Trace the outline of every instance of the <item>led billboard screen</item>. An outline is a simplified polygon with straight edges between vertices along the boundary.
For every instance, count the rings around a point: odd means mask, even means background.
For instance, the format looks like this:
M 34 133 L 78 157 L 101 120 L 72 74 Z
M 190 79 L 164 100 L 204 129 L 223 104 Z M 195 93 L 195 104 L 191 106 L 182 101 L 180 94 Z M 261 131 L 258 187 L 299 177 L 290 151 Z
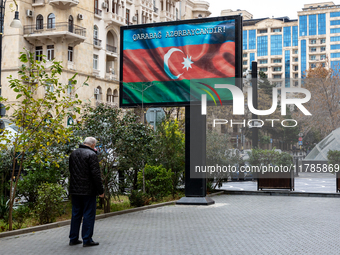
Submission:
M 241 57 L 242 52 L 241 45 L 241 16 L 235 16 L 211 18 L 147 24 L 121 27 L 120 68 L 120 107 L 132 107 L 144 104 L 144 106 L 181 106 L 199 104 L 202 94 L 207 94 L 208 103 L 219 104 L 231 102 L 232 96 L 229 90 L 215 88 L 215 84 L 232 84 L 238 86 L 236 78 L 241 77 Z

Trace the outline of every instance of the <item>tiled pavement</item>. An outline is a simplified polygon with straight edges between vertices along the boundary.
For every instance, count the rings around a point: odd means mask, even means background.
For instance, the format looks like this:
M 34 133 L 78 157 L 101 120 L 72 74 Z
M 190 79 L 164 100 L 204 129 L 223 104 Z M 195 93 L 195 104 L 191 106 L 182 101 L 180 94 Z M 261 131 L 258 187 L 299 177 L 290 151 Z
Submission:
M 69 247 L 68 242 L 69 226 L 34 233 L 0 239 L 0 254 L 4 255 L 25 254 L 39 255 L 58 254 L 103 254 L 132 254 L 136 255 L 149 254 L 214 254 L 252 254 L 340 254 L 340 200 L 336 198 L 269 196 L 234 196 L 223 195 L 213 197 L 217 204 L 209 206 L 185 206 L 181 205 L 169 206 L 116 216 L 96 221 L 94 240 L 100 242 L 100 246 L 84 248 L 80 245 Z

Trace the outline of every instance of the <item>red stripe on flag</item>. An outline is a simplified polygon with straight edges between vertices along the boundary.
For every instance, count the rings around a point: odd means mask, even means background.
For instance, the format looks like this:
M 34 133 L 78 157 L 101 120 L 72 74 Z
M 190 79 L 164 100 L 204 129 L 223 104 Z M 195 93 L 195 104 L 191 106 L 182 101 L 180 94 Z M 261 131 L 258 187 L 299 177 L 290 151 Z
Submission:
M 164 57 L 171 48 L 175 48 L 180 50 L 183 52 L 176 51 L 171 54 L 168 64 L 171 74 L 175 76 L 182 74 L 177 80 L 187 79 L 218 78 L 231 77 L 235 77 L 235 42 L 227 42 L 222 44 L 187 45 L 182 47 L 173 47 L 159 48 L 147 50 L 125 50 L 123 53 L 123 82 L 137 82 L 160 81 L 169 81 L 173 80 L 166 73 L 164 69 Z M 191 67 L 185 68 L 183 63 L 186 58 L 191 59 Z

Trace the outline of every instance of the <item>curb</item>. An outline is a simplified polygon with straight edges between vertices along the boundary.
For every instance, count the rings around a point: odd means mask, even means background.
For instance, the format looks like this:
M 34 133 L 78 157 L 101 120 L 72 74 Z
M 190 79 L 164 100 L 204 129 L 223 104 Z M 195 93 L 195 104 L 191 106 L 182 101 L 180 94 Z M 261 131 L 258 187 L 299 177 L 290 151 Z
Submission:
M 270 196 L 285 196 L 304 197 L 329 197 L 340 198 L 340 193 L 315 193 L 305 192 L 277 191 L 270 190 L 264 191 L 246 191 L 228 190 L 223 190 L 223 193 L 227 195 L 251 195 Z
M 71 220 L 66 220 L 64 221 L 56 222 L 27 228 L 10 231 L 8 231 L 0 233 L 0 239 L 6 237 L 14 236 L 23 234 L 32 233 L 39 231 L 55 228 L 70 225 Z M 141 211 L 142 211 L 159 207 L 171 205 L 175 205 L 176 201 L 169 201 L 171 202 L 167 202 L 156 204 L 140 207 L 125 210 L 114 212 L 104 214 L 96 215 L 96 220 L 104 219 L 110 217 Z M 213 193 L 207 196 L 211 197 L 212 196 L 224 194 L 224 191 L 218 191 L 220 192 Z

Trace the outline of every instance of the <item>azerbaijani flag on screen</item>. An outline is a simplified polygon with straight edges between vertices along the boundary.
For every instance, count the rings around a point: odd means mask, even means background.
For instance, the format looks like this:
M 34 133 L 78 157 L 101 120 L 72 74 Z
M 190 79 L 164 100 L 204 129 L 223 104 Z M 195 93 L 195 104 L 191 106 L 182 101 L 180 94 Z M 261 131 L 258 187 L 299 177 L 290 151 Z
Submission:
M 162 104 L 166 105 L 187 104 L 201 100 L 201 94 L 209 94 L 207 100 L 220 102 L 233 99 L 229 89 L 214 89 L 215 84 L 235 84 L 235 19 L 228 20 L 160 26 L 136 28 L 123 30 L 123 69 L 121 106 L 130 106 L 138 104 Z

